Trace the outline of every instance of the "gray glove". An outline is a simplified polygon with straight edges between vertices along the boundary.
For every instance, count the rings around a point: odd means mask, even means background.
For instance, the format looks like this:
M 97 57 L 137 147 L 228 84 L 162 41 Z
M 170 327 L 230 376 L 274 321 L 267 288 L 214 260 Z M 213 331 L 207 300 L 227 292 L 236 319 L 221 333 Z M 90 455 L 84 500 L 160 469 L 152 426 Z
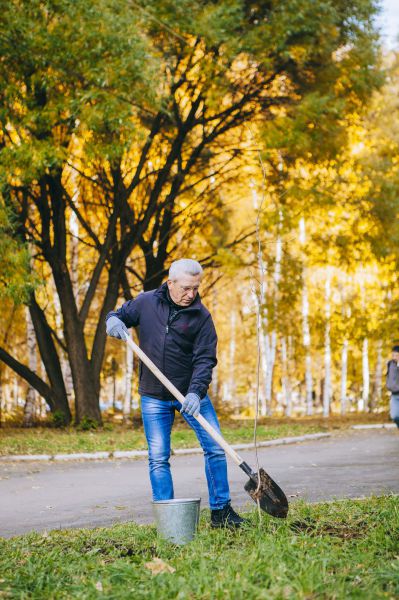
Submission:
M 193 393 L 188 393 L 185 397 L 180 413 L 186 413 L 191 416 L 198 416 L 200 412 L 200 399 L 197 394 Z
M 128 336 L 128 331 L 125 325 L 117 316 L 112 316 L 107 319 L 106 324 L 106 331 L 107 335 L 120 339 L 125 340 L 127 334 Z

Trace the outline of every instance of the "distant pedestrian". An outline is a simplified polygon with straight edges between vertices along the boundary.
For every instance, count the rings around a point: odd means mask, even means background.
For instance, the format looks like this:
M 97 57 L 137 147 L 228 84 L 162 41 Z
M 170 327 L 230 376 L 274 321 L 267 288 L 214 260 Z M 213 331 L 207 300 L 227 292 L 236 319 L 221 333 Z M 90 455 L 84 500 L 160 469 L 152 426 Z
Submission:
M 390 406 L 390 414 L 391 418 L 399 429 L 399 344 L 392 347 L 392 359 L 387 363 L 386 386 L 391 393 Z

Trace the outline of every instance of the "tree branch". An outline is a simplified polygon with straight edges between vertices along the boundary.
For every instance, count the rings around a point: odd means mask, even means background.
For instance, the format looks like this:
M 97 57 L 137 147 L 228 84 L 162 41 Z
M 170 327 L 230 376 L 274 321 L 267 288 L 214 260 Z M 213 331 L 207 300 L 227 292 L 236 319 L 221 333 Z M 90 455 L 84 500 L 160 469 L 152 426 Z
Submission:
M 27 382 L 31 386 L 45 399 L 51 410 L 54 410 L 54 395 L 50 387 L 39 377 L 25 365 L 17 360 L 7 352 L 4 348 L 0 347 L 0 359 L 3 362 Z

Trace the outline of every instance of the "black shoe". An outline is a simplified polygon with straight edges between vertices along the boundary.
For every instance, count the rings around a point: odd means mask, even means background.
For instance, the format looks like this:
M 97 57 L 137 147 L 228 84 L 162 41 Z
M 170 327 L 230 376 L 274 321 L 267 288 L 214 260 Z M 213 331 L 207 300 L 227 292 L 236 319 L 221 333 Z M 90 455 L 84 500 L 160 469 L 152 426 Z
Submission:
M 225 527 L 233 529 L 238 528 L 247 521 L 241 517 L 234 511 L 229 502 L 221 509 L 215 510 L 211 510 L 211 527 L 216 528 L 220 528 Z

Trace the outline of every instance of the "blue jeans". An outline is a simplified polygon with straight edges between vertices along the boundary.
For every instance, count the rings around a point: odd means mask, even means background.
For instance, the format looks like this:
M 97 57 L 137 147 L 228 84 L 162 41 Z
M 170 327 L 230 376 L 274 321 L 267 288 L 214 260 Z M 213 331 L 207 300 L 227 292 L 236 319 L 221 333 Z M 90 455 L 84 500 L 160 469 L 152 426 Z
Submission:
M 154 501 L 171 499 L 175 498 L 169 460 L 171 452 L 171 432 L 176 410 L 180 411 L 181 403 L 176 400 L 161 400 L 146 396 L 141 396 L 141 402 L 143 423 L 149 451 L 149 471 Z M 230 501 L 230 497 L 227 473 L 227 465 L 224 451 L 209 435 L 193 417 L 183 413 L 182 416 L 194 431 L 204 452 L 205 462 L 205 470 L 208 487 L 210 508 L 213 510 L 222 508 Z M 200 410 L 201 415 L 216 429 L 220 432 L 220 429 L 216 413 L 209 397 L 205 396 L 201 401 Z
M 391 418 L 396 424 L 399 429 L 399 394 L 391 394 L 390 405 L 390 414 Z

